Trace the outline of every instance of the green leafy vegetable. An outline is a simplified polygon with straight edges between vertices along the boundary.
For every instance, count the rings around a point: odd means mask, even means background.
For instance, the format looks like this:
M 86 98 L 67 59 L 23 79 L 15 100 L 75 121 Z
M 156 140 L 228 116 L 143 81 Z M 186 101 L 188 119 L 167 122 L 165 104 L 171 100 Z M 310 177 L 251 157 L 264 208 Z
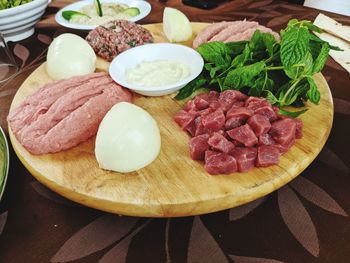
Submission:
M 32 0 L 0 0 L 0 10 L 11 8 L 28 3 L 34 1 Z
M 175 99 L 180 100 L 184 99 L 188 97 L 197 90 L 203 87 L 203 85 L 208 81 L 203 77 L 198 77 L 186 85 L 186 88 L 182 88 L 178 94 L 176 95 Z
M 76 11 L 71 10 L 67 10 L 62 12 L 62 17 L 67 20 L 69 21 L 74 17 L 82 16 L 85 17 L 89 17 L 89 18 L 91 17 L 83 13 Z
M 321 29 L 314 25 L 310 21 L 291 19 L 284 30 L 281 30 L 281 41 L 277 42 L 273 35 L 256 30 L 250 41 L 245 41 L 228 43 L 218 42 L 210 42 L 199 46 L 197 50 L 205 61 L 204 69 L 200 75 L 180 90 L 175 99 L 183 99 L 188 97 L 197 90 L 204 87 L 221 91 L 232 89 L 240 90 L 251 96 L 261 96 L 266 98 L 273 104 L 280 107 L 289 106 L 303 107 L 306 100 L 318 105 L 320 98 L 320 93 L 313 79 L 313 75 L 321 71 L 327 60 L 330 49 L 341 50 L 337 47 L 332 46 L 315 35 L 310 31 L 321 32 Z M 296 117 L 307 110 L 292 112 L 281 110 L 281 114 Z
M 305 109 L 298 111 L 289 111 L 282 109 L 280 109 L 278 113 L 284 115 L 289 116 L 295 118 L 296 118 L 307 111 L 309 109 Z
M 8 158 L 9 158 L 7 154 L 7 144 L 6 144 L 4 136 L 1 130 L 0 131 L 0 197 L 1 197 L 3 190 L 5 178 L 7 174 L 7 172 L 8 166 L 7 168 L 8 162 Z

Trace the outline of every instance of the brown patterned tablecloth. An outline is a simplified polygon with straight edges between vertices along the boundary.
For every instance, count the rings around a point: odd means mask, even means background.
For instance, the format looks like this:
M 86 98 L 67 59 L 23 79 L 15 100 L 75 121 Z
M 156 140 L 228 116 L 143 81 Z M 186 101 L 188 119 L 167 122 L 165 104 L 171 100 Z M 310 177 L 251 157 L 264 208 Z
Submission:
M 204 262 L 270 263 L 285 262 L 317 262 L 346 263 L 350 261 L 350 145 L 350 75 L 330 58 L 323 72 L 333 93 L 335 117 L 332 130 L 326 145 L 315 161 L 296 179 L 279 190 L 261 199 L 239 207 L 211 214 L 193 217 L 166 219 L 155 219 L 122 217 L 81 206 L 65 199 L 52 192 L 36 181 L 24 167 L 11 148 L 11 163 L 8 181 L 4 198 L 0 204 L 0 262 L 32 263 L 52 262 Z M 178 0 L 170 0 L 165 3 L 153 0 L 151 14 L 140 23 L 161 22 L 163 6 L 173 6 L 185 12 L 192 21 L 203 21 L 207 22 L 240 19 L 257 20 L 262 24 L 277 30 L 285 26 L 289 19 L 293 18 L 314 20 L 319 11 L 278 1 L 266 0 L 262 1 L 244 0 L 230 1 L 213 10 L 203 10 L 185 6 Z M 47 48 L 53 38 L 63 32 L 73 32 L 84 35 L 84 33 L 63 28 L 55 23 L 53 16 L 58 10 L 70 1 L 64 0 L 53 0 L 42 19 L 37 25 L 35 34 L 29 38 L 19 42 L 9 44 L 20 67 L 20 72 L 14 79 L 0 86 L 0 125 L 6 127 L 6 118 L 13 96 L 27 76 L 45 60 Z M 350 26 L 350 17 L 330 14 L 333 18 Z

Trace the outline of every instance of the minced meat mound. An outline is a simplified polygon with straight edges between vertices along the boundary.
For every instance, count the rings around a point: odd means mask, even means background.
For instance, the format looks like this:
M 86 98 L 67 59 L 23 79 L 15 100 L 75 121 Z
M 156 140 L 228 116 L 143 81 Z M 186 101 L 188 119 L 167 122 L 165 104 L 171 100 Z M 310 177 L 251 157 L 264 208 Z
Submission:
M 86 38 L 87 42 L 91 45 L 97 55 L 101 57 L 110 62 L 115 57 L 122 52 L 132 47 L 133 47 L 153 42 L 153 37 L 151 33 L 146 29 L 136 23 L 125 20 L 115 20 L 107 23 L 103 25 L 96 27 L 94 30 L 90 31 Z

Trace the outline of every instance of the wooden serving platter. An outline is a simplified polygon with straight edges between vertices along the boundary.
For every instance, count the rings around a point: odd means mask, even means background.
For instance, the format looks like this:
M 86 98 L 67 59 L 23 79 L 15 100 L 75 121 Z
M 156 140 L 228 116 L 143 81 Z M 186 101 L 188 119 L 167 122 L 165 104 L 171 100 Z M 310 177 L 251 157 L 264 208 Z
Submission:
M 228 175 L 211 176 L 205 171 L 202 163 L 192 160 L 189 155 L 189 137 L 173 120 L 174 114 L 182 108 L 181 104 L 170 96 L 158 97 L 136 97 L 135 103 L 149 112 L 156 120 L 160 129 L 162 141 L 161 151 L 157 159 L 150 165 L 138 171 L 126 174 L 121 174 L 100 169 L 94 155 L 94 138 L 72 149 L 58 153 L 38 156 L 32 155 L 21 146 L 9 128 L 10 137 L 14 148 L 19 158 L 30 172 L 41 182 L 54 191 L 76 202 L 95 208 L 109 212 L 126 215 L 152 217 L 173 217 L 194 215 L 213 212 L 237 206 L 248 202 L 268 194 L 284 185 L 301 173 L 316 157 L 324 145 L 330 132 L 333 119 L 333 103 L 331 94 L 327 83 L 321 74 L 316 74 L 315 79 L 321 93 L 321 100 L 319 106 L 309 105 L 309 111 L 300 117 L 304 122 L 304 137 L 296 142 L 288 152 L 282 156 L 279 164 L 266 168 L 255 168 L 246 173 L 235 173 Z M 11 110 L 42 85 L 51 81 L 45 70 L 44 64 L 28 77 L 18 91 L 11 106 Z M 154 33 L 157 42 L 165 41 L 160 23 L 146 26 Z M 193 24 L 194 32 L 198 32 L 205 24 Z M 108 65 L 101 63 L 100 69 Z

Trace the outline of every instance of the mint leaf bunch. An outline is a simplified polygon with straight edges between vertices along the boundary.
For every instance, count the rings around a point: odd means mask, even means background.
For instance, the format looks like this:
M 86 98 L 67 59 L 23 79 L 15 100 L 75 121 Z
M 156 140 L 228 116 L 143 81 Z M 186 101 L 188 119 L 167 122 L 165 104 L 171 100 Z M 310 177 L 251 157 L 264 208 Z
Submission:
M 292 19 L 288 23 L 287 27 L 280 32 L 281 42 L 276 41 L 273 35 L 257 30 L 249 41 L 227 43 L 219 42 L 211 42 L 203 44 L 197 49 L 205 61 L 204 69 L 198 77 L 182 88 L 175 98 L 184 99 L 202 87 L 223 91 L 229 89 L 239 90 L 251 96 L 265 97 L 273 104 L 280 107 L 289 106 L 304 106 L 306 100 L 318 105 L 320 98 L 320 93 L 313 79 L 313 75 L 323 69 L 331 49 L 340 50 L 312 34 L 312 31 L 321 32 L 319 28 L 309 21 Z M 304 110 L 288 114 L 285 110 L 280 113 L 295 117 L 305 112 Z

